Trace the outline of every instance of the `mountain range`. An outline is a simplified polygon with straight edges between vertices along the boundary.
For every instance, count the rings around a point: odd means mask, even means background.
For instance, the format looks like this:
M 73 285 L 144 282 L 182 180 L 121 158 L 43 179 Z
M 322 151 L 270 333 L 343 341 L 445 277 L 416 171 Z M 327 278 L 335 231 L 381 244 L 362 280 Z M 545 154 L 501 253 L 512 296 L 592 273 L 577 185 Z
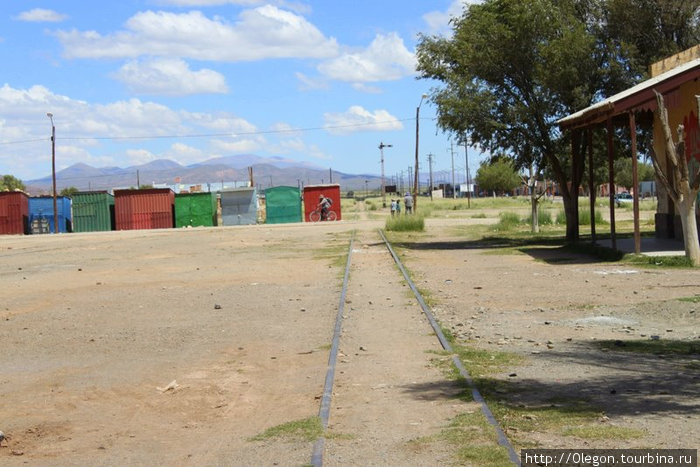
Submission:
M 155 160 L 148 163 L 124 168 L 116 167 L 106 167 L 98 168 L 79 162 L 56 173 L 56 185 L 59 192 L 65 188 L 74 187 L 81 191 L 111 190 L 115 188 L 127 188 L 142 185 L 174 185 L 215 184 L 236 182 L 243 183 L 250 180 L 248 168 L 252 168 L 253 182 L 258 189 L 264 189 L 273 186 L 301 186 L 332 183 L 340 184 L 342 191 L 354 190 L 377 189 L 381 184 L 381 178 L 375 175 L 364 174 L 354 175 L 333 171 L 305 162 L 300 162 L 278 157 L 266 158 L 250 154 L 213 158 L 200 163 L 185 166 L 168 159 Z M 50 176 L 24 182 L 27 188 L 27 192 L 33 195 L 50 194 L 52 181 Z

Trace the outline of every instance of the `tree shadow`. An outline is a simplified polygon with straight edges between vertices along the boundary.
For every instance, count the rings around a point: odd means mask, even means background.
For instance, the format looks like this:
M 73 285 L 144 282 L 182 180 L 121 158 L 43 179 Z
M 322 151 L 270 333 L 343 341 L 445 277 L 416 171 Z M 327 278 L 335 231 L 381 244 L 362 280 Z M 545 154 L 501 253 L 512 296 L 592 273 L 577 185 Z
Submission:
M 551 411 L 572 416 L 583 411 L 600 411 L 613 416 L 637 416 L 644 414 L 689 416 L 700 414 L 700 344 L 683 341 L 664 340 L 656 343 L 628 341 L 622 344 L 618 341 L 578 342 L 566 350 L 558 351 L 552 350 L 537 355 L 538 365 L 544 368 L 568 368 L 560 374 L 552 374 L 538 378 L 524 378 L 517 376 L 517 368 L 512 368 L 514 377 L 472 376 L 481 394 L 489 403 L 496 402 L 507 410 L 524 412 Z M 441 385 L 435 382 L 429 384 L 407 386 L 403 389 L 421 399 L 439 398 Z
M 519 238 L 493 236 L 475 240 L 433 241 L 415 242 L 399 242 L 393 243 L 396 247 L 408 250 L 424 251 L 459 250 L 516 250 L 530 256 L 534 259 L 550 264 L 586 264 L 602 262 L 612 262 L 619 261 L 624 257 L 624 253 L 603 246 L 591 244 L 584 239 L 580 242 L 575 244 L 568 243 L 563 237 L 553 237 Z

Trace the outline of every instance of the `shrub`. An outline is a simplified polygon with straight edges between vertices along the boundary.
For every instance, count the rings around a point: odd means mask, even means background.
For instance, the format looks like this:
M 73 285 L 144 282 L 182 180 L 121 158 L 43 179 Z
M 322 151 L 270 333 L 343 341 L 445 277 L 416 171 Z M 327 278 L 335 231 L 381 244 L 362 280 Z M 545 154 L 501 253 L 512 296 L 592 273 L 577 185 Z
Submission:
M 591 225 L 591 216 L 590 209 L 579 209 L 579 225 Z M 564 210 L 560 210 L 556 217 L 556 223 L 561 225 L 566 224 L 566 216 Z M 606 223 L 604 220 L 600 211 L 596 210 L 595 213 L 595 220 L 596 224 L 601 225 Z
M 502 212 L 499 216 L 499 222 L 495 225 L 496 230 L 508 230 L 512 229 L 521 224 L 521 220 L 517 213 L 511 212 Z
M 538 210 L 538 223 L 540 226 L 545 225 L 551 225 L 553 222 L 551 212 L 550 210 L 542 209 L 541 206 Z M 527 219 L 528 223 L 532 224 L 532 214 L 530 214 Z
M 411 231 L 424 231 L 425 226 L 424 223 L 424 217 L 421 215 L 397 215 L 399 216 L 388 217 L 386 221 L 385 230 L 388 231 L 404 232 Z

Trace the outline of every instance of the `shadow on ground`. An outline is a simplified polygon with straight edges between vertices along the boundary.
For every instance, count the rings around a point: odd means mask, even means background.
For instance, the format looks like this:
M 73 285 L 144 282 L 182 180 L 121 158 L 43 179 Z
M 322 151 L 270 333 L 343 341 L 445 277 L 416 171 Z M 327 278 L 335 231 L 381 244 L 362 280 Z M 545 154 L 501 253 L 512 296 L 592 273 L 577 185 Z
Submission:
M 553 373 L 542 378 L 519 378 L 516 367 L 510 377 L 502 378 L 472 376 L 483 396 L 489 401 L 496 401 L 505 406 L 519 410 L 555 410 L 565 414 L 589 410 L 602 411 L 609 415 L 620 416 L 631 416 L 644 414 L 689 416 L 700 414 L 700 343 L 681 341 L 665 340 L 640 350 L 636 344 L 628 344 L 634 351 L 609 350 L 618 346 L 617 341 L 581 342 L 566 351 L 550 351 L 537 355 L 539 366 L 554 368 L 568 366 L 568 371 L 560 377 Z M 449 398 L 454 398 L 454 393 L 436 383 L 423 386 L 419 385 L 405 386 L 406 391 L 421 399 L 441 398 L 441 394 L 450 394 Z

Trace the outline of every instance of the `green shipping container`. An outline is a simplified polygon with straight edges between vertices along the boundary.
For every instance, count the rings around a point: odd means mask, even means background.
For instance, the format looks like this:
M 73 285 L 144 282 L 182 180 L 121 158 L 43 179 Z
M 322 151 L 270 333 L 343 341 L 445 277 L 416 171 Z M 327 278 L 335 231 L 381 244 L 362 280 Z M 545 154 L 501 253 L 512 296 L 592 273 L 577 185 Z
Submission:
M 114 230 L 114 197 L 106 191 L 97 191 L 93 192 L 79 192 L 72 195 L 73 227 L 73 232 L 83 232 L 106 231 Z
M 175 195 L 175 219 L 176 227 L 216 226 L 217 210 L 217 203 L 216 196 L 209 192 L 199 192 L 195 193 L 181 193 Z
M 297 187 L 283 186 L 278 187 L 273 187 L 265 190 L 267 220 L 266 222 L 272 224 L 302 222 L 302 212 L 300 191 Z

